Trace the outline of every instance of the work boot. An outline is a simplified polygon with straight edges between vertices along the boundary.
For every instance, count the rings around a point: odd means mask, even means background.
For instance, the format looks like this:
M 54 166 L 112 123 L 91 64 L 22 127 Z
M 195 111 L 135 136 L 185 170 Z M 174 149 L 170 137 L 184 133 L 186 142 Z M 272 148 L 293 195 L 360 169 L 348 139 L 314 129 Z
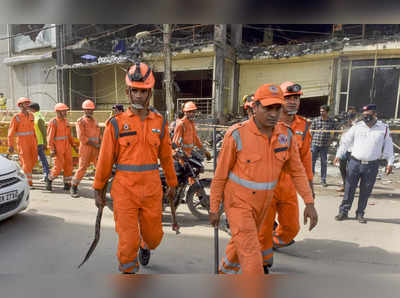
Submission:
M 64 190 L 69 191 L 71 188 L 71 184 L 69 183 L 64 183 Z
M 70 190 L 71 197 L 75 198 L 79 197 L 78 190 L 78 185 L 72 185 L 71 189 Z
M 139 255 L 139 260 L 140 264 L 144 266 L 148 265 L 150 258 L 150 251 L 149 249 L 145 249 L 141 247 L 140 246 Z
M 264 270 L 264 274 L 269 274 L 269 266 L 264 266 L 266 265 L 263 266 Z
M 52 191 L 52 180 L 48 179 L 46 181 L 46 190 L 51 191 Z
M 342 220 L 348 219 L 348 215 L 344 213 L 339 213 L 336 217 L 335 215 L 335 220 L 340 221 L 344 221 Z
M 363 215 L 359 214 L 355 216 L 357 217 L 356 218 L 359 222 L 360 223 L 366 224 L 367 222 L 367 221 L 364 217 Z

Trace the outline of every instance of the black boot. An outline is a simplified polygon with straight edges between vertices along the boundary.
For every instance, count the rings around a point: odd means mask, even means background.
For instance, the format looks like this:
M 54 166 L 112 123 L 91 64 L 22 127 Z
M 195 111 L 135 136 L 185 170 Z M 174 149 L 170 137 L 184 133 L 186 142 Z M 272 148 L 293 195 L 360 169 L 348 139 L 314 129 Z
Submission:
M 336 217 L 335 215 L 335 220 L 340 221 L 342 221 L 348 218 L 348 215 L 344 213 L 339 213 Z
M 139 260 L 140 264 L 144 266 L 148 265 L 150 258 L 150 251 L 149 249 L 145 249 L 141 247 L 140 246 L 139 255 Z
M 79 197 L 78 190 L 78 186 L 76 185 L 72 185 L 72 186 L 70 190 L 71 197 L 75 198 Z
M 357 217 L 356 218 L 359 222 L 360 223 L 366 224 L 367 222 L 367 221 L 364 217 L 363 215 L 359 214 L 355 216 Z
M 69 183 L 64 183 L 64 190 L 69 191 L 71 188 L 71 184 Z
M 264 266 L 266 265 L 263 266 L 264 270 L 264 274 L 269 274 L 269 266 Z
M 51 191 L 52 191 L 52 180 L 48 179 L 46 181 L 46 190 Z

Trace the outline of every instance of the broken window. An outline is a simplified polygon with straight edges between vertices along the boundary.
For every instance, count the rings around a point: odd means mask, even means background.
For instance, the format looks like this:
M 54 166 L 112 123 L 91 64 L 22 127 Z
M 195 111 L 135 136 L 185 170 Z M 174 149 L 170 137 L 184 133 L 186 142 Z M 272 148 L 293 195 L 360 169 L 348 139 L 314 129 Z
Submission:
M 371 103 L 377 104 L 377 108 L 378 116 L 382 118 L 397 118 L 399 115 L 399 99 L 400 59 L 393 58 L 389 59 L 370 59 L 346 61 L 342 64 L 342 76 L 340 89 L 339 106 L 339 111 L 345 111 L 348 106 L 354 106 L 359 110 L 365 105 Z M 350 82 L 347 81 L 350 77 Z
M 56 29 L 54 24 L 22 24 L 18 25 L 11 25 L 11 29 L 12 35 L 16 35 L 12 40 L 14 53 L 19 53 L 28 50 L 41 48 L 48 47 L 56 47 Z

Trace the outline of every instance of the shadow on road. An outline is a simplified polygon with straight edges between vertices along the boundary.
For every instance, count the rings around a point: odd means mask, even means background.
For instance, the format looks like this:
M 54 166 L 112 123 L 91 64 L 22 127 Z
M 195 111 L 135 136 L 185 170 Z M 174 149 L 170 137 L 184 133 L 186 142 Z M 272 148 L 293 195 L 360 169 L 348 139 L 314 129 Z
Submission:
M 338 265 L 343 264 L 343 267 L 350 268 L 358 268 L 360 270 L 360 274 L 371 273 L 375 274 L 380 273 L 400 273 L 400 254 L 391 252 L 375 246 L 365 247 L 361 247 L 358 243 L 343 241 L 324 239 L 305 239 L 295 243 L 294 245 L 276 250 L 276 252 L 284 255 L 301 258 L 306 260 L 310 260 Z M 360 265 L 366 265 L 361 269 Z

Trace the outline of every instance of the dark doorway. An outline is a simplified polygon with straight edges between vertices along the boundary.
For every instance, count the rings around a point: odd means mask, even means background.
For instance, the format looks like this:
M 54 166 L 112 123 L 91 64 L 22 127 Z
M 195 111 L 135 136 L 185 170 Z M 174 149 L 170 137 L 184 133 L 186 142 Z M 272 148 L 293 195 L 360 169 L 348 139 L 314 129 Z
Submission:
M 327 103 L 328 99 L 328 97 L 326 96 L 323 96 L 319 97 L 301 98 L 301 101 L 298 113 L 300 115 L 307 118 L 311 118 L 316 117 L 320 115 L 320 106 Z
M 174 102 L 173 102 L 175 112 L 177 109 L 177 98 L 212 98 L 212 70 L 194 70 L 192 71 L 177 71 L 173 72 L 174 80 L 173 92 Z M 166 111 L 165 91 L 163 87 L 163 72 L 159 72 L 155 74 L 156 83 L 154 90 L 154 105 L 156 109 L 163 113 Z

